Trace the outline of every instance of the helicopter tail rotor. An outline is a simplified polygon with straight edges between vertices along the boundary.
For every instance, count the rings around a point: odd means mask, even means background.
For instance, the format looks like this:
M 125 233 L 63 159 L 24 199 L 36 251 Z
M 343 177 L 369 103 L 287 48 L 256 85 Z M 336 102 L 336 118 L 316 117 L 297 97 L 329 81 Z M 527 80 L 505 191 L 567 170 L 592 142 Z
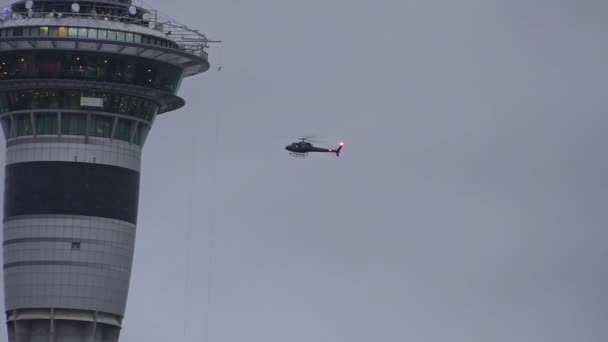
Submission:
M 340 141 L 339 146 L 336 150 L 335 152 L 337 157 L 341 156 L 340 155 L 340 152 L 343 147 L 344 147 L 344 143 L 342 141 L 341 143 Z

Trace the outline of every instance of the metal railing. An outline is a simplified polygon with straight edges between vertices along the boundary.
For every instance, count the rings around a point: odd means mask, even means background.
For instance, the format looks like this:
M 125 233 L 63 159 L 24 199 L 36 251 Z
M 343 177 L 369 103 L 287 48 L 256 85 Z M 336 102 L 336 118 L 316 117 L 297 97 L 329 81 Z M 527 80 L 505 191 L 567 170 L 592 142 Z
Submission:
M 139 6 L 134 6 L 137 10 L 135 15 L 129 13 L 129 7 L 113 5 L 105 3 L 88 2 L 79 7 L 79 11 L 71 11 L 58 5 L 54 6 L 53 2 L 37 2 L 31 9 L 26 9 L 23 3 L 16 4 L 11 7 L 4 7 L 0 15 L 0 21 L 21 20 L 32 18 L 85 18 L 130 24 L 147 27 L 162 33 L 165 38 L 177 44 L 179 49 L 188 53 L 201 57 L 208 58 L 205 50 L 209 47 L 209 43 L 216 43 L 220 41 L 211 41 L 199 30 L 188 27 L 149 7 L 141 1 Z

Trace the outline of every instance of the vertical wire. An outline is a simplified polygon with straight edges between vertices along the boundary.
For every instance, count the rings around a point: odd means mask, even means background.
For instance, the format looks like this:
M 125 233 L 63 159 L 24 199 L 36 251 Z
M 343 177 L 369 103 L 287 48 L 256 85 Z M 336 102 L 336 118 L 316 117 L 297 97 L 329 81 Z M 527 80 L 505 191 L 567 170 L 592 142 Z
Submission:
M 210 338 L 211 324 L 213 278 L 214 274 L 213 269 L 215 261 L 214 252 L 215 229 L 217 222 L 217 200 L 219 192 L 218 176 L 219 164 L 220 160 L 218 156 L 219 155 L 220 141 L 220 118 L 219 113 L 215 111 L 214 119 L 215 123 L 215 127 L 213 147 L 212 174 L 212 191 L 209 193 L 216 194 L 216 199 L 211 198 L 211 208 L 208 241 L 208 249 L 209 253 L 207 271 L 207 295 L 206 306 L 207 317 L 205 320 L 207 326 L 204 330 L 203 342 L 207 342 Z
M 201 126 L 195 123 L 192 127 L 190 149 L 191 173 L 193 176 L 193 180 L 194 186 L 189 188 L 188 195 L 188 218 L 186 234 L 186 242 L 187 246 L 186 257 L 186 276 L 184 296 L 184 340 L 187 340 L 189 320 L 189 311 L 191 307 L 189 297 L 191 290 L 191 261 L 192 257 L 191 253 L 192 227 L 193 219 L 192 221 L 193 203 L 193 193 L 198 186 L 197 182 L 198 178 L 197 166 L 197 158 L 194 157 L 198 155 L 196 152 L 197 142 L 197 128 Z

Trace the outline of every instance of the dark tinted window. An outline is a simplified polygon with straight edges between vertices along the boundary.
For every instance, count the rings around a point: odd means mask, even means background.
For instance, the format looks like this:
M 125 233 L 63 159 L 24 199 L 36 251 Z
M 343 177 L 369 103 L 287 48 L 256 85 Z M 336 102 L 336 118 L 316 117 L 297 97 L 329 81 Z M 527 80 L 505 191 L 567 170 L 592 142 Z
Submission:
M 110 138 L 111 136 L 111 132 L 113 124 L 113 118 L 104 116 L 92 116 L 91 119 L 89 134 L 91 136 Z
M 131 121 L 128 121 L 124 119 L 119 119 L 118 122 L 116 129 L 115 136 L 114 138 L 120 140 L 126 141 L 130 141 L 131 133 Z
M 134 142 L 136 144 L 141 145 L 142 141 L 144 138 L 145 130 L 143 126 L 142 125 L 138 125 L 136 131 L 135 129 Z
M 33 131 L 31 121 L 30 115 L 29 114 L 26 114 L 22 115 L 18 115 L 16 119 L 17 127 L 17 132 L 18 136 L 24 136 L 33 135 Z
M 42 135 L 56 135 L 58 132 L 58 115 L 55 113 L 42 113 L 40 114 L 36 114 L 36 126 L 37 134 Z
M 86 121 L 87 119 L 86 114 L 82 113 L 83 114 L 71 114 L 63 113 L 62 116 L 61 127 L 62 125 L 62 135 L 75 135 L 84 136 L 86 132 Z

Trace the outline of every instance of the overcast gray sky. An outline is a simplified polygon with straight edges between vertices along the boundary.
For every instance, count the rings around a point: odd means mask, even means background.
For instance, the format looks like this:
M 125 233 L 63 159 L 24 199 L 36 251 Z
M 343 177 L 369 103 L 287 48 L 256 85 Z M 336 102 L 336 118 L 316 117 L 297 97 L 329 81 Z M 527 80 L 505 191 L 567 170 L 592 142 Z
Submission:
M 608 124 L 608 48 L 606 44 L 608 2 L 601 0 L 460 0 L 377 0 L 243 1 L 239 0 L 175 1 L 148 0 L 149 4 L 225 43 L 210 51 L 214 70 L 184 81 L 180 93 L 188 103 L 184 109 L 158 117 L 144 152 L 136 257 L 121 341 L 298 342 L 428 341 L 433 342 L 547 342 L 568 341 L 605 342 L 608 338 L 607 202 L 608 155 L 604 149 Z M 340 158 L 319 154 L 303 160 L 289 157 L 283 146 L 306 134 L 321 136 L 329 146 L 343 139 L 347 144 Z

